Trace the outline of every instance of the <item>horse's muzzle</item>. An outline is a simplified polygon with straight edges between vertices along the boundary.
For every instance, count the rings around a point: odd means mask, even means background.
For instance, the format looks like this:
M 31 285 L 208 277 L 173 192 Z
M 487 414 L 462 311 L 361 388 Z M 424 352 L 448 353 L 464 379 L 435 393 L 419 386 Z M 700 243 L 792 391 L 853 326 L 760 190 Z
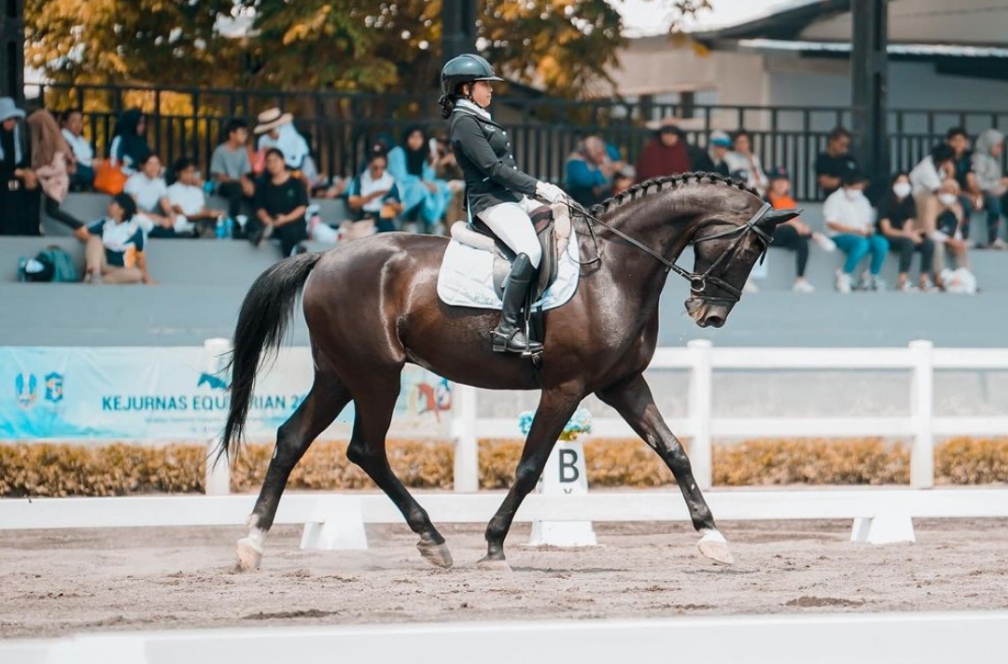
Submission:
M 708 302 L 705 298 L 693 296 L 686 300 L 684 304 L 687 312 L 697 325 L 702 328 L 712 327 L 715 328 L 720 328 L 726 323 L 731 307 L 725 304 Z

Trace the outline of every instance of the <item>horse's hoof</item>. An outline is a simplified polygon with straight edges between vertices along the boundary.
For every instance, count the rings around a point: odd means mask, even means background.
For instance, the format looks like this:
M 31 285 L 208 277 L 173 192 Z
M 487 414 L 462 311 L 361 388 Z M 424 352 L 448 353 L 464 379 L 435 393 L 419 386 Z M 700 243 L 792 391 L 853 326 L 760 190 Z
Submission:
M 263 553 L 262 549 L 253 542 L 249 537 L 238 540 L 236 547 L 236 551 L 238 559 L 238 569 L 241 571 L 249 571 L 258 569 L 262 558 Z
M 490 571 L 511 572 L 512 570 L 510 566 L 504 558 L 490 558 L 489 556 L 485 556 L 477 562 L 477 568 Z
M 704 534 L 698 544 L 698 548 L 701 554 L 717 563 L 728 565 L 733 565 L 734 559 L 728 548 L 727 542 L 723 535 L 715 529 L 704 531 Z
M 451 554 L 445 543 L 437 544 L 430 542 L 419 541 L 417 547 L 423 558 L 434 565 L 446 569 L 452 567 L 453 561 Z

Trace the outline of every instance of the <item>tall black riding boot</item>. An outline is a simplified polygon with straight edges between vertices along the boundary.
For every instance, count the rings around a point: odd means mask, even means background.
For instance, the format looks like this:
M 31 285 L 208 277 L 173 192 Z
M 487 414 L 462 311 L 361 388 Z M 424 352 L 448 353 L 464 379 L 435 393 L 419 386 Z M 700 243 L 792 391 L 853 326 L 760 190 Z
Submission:
M 542 351 L 543 347 L 541 343 L 534 341 L 528 346 L 520 314 L 522 306 L 536 270 L 525 253 L 517 255 L 506 282 L 502 299 L 503 303 L 500 323 L 493 334 L 493 351 L 500 352 L 537 353 Z

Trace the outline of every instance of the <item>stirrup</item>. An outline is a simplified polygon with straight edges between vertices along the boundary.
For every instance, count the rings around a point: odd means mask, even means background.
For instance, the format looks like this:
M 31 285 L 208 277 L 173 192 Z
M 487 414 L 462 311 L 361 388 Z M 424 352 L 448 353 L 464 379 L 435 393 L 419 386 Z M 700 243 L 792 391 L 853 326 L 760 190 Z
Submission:
M 514 344 L 515 338 L 522 330 L 516 329 L 509 335 L 503 334 L 496 330 L 492 333 L 492 350 L 499 353 L 508 352 L 520 353 L 525 356 L 537 355 L 543 351 L 543 346 L 540 342 L 526 338 L 526 343 L 519 344 Z

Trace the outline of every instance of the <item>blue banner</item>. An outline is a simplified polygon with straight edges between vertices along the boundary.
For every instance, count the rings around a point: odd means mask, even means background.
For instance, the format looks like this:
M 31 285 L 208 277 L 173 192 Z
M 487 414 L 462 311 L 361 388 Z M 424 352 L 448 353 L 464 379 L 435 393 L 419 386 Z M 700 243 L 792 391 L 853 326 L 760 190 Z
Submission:
M 226 378 L 217 373 L 222 359 L 201 348 L 36 348 L 0 347 L 0 440 L 202 440 L 220 434 L 230 404 Z M 308 348 L 284 349 L 273 364 L 259 373 L 247 421 L 248 438 L 272 439 L 278 426 L 291 416 L 310 389 L 314 375 Z M 403 387 L 396 409 L 394 427 L 433 436 L 445 430 L 444 412 L 450 408 L 450 388 L 446 381 L 425 370 L 410 367 L 403 374 Z M 345 409 L 328 433 L 345 437 L 353 417 L 352 403 Z

